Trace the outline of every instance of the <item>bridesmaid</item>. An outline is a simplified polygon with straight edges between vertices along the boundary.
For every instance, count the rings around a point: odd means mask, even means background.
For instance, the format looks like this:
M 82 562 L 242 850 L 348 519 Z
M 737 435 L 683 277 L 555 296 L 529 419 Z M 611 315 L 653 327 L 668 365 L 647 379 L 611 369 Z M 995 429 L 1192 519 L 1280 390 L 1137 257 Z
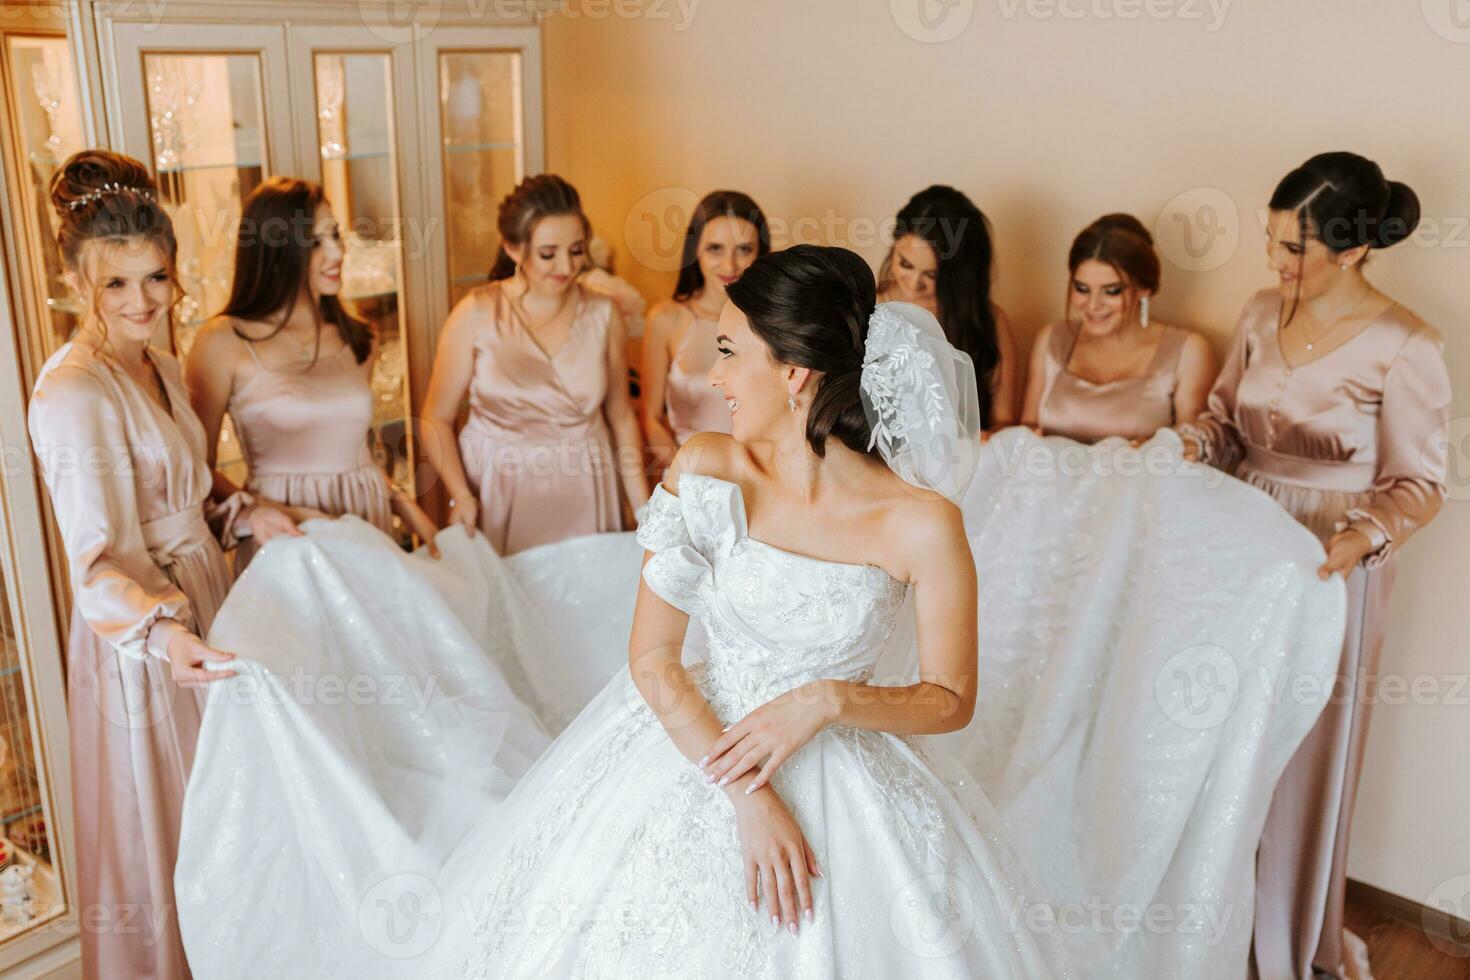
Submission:
M 452 520 L 472 530 L 479 527 L 501 555 L 574 536 L 621 529 L 619 482 L 631 505 L 642 505 L 650 495 L 639 429 L 628 391 L 623 319 L 611 299 L 588 290 L 577 278 L 585 264 L 590 230 L 575 189 L 559 176 L 544 174 L 527 178 L 501 203 L 497 222 L 503 244 L 489 283 L 470 292 L 453 309 L 441 335 L 425 405 L 425 453 L 451 496 Z M 469 418 L 455 441 L 453 424 L 468 393 Z
M 945 185 L 933 185 L 913 196 L 896 217 L 894 242 L 879 271 L 879 301 L 908 301 L 935 313 L 952 345 L 970 356 L 976 371 L 984 430 L 988 432 L 1016 424 L 1020 373 L 1014 336 L 1005 311 L 992 301 L 993 247 L 989 219 L 961 192 Z
M 378 349 L 373 327 L 351 315 L 340 302 L 344 250 L 340 230 L 320 185 L 296 178 L 274 177 L 259 185 L 243 204 L 231 295 L 224 309 L 201 330 L 185 365 L 191 400 L 205 427 L 209 461 L 214 465 L 223 414 L 230 413 L 249 468 L 247 488 L 258 498 L 284 505 L 298 517 L 355 515 L 391 534 L 393 512 L 433 550 L 434 524 L 413 500 L 395 490 L 371 453 L 373 398 L 370 381 Z M 254 554 L 247 543 L 236 558 L 237 575 Z M 215 484 L 225 493 L 234 488 L 219 474 Z
M 1334 152 L 1314 156 L 1280 181 L 1269 203 L 1268 258 L 1280 287 L 1256 293 L 1244 308 L 1226 364 L 1197 422 L 1180 427 L 1187 454 L 1222 468 L 1238 466 L 1237 476 L 1268 493 L 1323 541 L 1327 557 L 1318 574 L 1345 576 L 1349 599 L 1348 626 L 1335 696 L 1290 763 L 1277 786 L 1258 854 L 1254 952 L 1262 980 L 1312 977 L 1314 967 L 1333 977 L 1370 976 L 1363 942 L 1343 929 L 1345 868 L 1350 825 L 1367 729 L 1368 685 L 1379 665 L 1397 550 L 1438 513 L 1446 493 L 1446 438 L 1451 393 L 1439 331 L 1373 286 L 1362 273 L 1371 250 L 1392 246 L 1410 236 L 1419 219 L 1419 200 L 1405 184 L 1385 180 L 1378 165 L 1354 153 Z
M 642 365 L 644 431 L 655 457 L 663 466 L 692 435 L 701 431 L 730 432 L 729 410 L 723 398 L 705 377 L 717 358 L 717 321 L 726 300 L 725 289 L 757 258 L 770 252 L 770 232 L 765 218 L 756 202 L 743 192 L 725 190 L 708 193 L 693 211 L 685 234 L 680 272 L 672 299 L 658 304 L 648 316 Z
M 68 159 L 49 184 L 59 219 L 58 244 L 68 280 L 91 303 L 76 334 L 43 365 L 29 406 L 28 425 L 69 560 L 74 605 L 68 646 L 68 704 L 83 971 L 92 980 L 190 977 L 178 930 L 172 886 L 180 813 L 204 703 L 200 687 L 234 674 L 217 666 L 234 658 L 202 641 L 231 583 L 222 549 L 247 532 L 264 539 L 296 530 L 287 515 L 236 493 L 217 507 L 206 507 L 211 486 L 203 427 L 189 405 L 176 360 L 148 345 L 156 330 L 171 325 L 177 289 L 175 235 L 146 168 L 136 160 L 103 150 L 86 150 Z
M 1098 219 L 1077 235 L 1068 257 L 1069 281 L 1066 319 L 1040 330 L 1032 351 L 1021 422 L 1048 434 L 1058 434 L 1087 444 L 1115 435 L 1137 443 L 1150 437 L 1157 429 L 1195 418 L 1202 410 L 1219 367 L 1209 344 L 1200 334 L 1150 318 L 1150 302 L 1160 286 L 1160 262 L 1148 230 L 1130 214 L 1109 214 Z

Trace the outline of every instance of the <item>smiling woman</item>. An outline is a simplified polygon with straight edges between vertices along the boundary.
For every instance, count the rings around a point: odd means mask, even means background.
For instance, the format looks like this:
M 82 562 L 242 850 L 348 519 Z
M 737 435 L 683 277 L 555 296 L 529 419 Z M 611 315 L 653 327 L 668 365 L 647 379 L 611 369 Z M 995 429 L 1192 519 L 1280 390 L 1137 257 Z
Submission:
M 174 358 L 147 346 L 155 331 L 170 322 L 177 294 L 174 231 L 143 165 L 128 157 L 95 149 L 76 154 L 63 165 L 50 186 L 60 223 L 58 242 L 68 276 L 79 294 L 90 298 L 80 328 L 43 366 L 30 403 L 28 425 L 65 544 L 75 600 L 68 649 L 68 689 L 80 909 L 136 909 L 156 930 L 82 930 L 84 975 L 112 980 L 144 976 L 177 979 L 189 976 L 176 922 L 171 882 L 182 800 L 199 728 L 202 702 L 195 687 L 233 675 L 230 670 L 206 670 L 204 665 L 233 659 L 200 640 L 229 589 L 229 575 L 221 548 L 232 544 L 236 534 L 265 529 L 282 516 L 238 493 L 206 510 L 211 485 L 203 427 L 191 408 Z

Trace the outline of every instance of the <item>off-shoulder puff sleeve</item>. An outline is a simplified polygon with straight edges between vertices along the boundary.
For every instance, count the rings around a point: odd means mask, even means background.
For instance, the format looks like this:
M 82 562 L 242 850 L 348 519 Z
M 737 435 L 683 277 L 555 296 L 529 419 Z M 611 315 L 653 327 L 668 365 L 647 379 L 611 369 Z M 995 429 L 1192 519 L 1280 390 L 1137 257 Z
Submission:
M 1377 464 L 1373 493 L 1363 505 L 1349 509 L 1337 524 L 1339 531 L 1350 527 L 1363 533 L 1375 547 L 1363 564 L 1370 568 L 1382 564 L 1408 537 L 1431 520 L 1441 509 L 1446 493 L 1451 387 L 1443 355 L 1443 340 L 1433 326 L 1421 325 L 1406 341 L 1387 372 L 1377 426 Z
M 684 501 L 659 484 L 650 499 L 647 514 L 637 533 L 637 539 L 651 554 L 643 569 L 643 580 L 658 597 L 689 615 L 698 615 L 708 601 L 712 587 L 713 570 L 708 560 L 694 545 Z M 684 482 L 693 484 L 693 477 L 686 477 Z
M 62 365 L 45 374 L 29 405 L 28 428 L 52 501 L 69 562 L 75 602 L 84 621 L 123 655 L 143 660 L 151 653 L 164 657 L 168 638 L 194 620 L 188 599 L 152 559 L 143 540 L 126 428 L 107 389 L 87 372 Z

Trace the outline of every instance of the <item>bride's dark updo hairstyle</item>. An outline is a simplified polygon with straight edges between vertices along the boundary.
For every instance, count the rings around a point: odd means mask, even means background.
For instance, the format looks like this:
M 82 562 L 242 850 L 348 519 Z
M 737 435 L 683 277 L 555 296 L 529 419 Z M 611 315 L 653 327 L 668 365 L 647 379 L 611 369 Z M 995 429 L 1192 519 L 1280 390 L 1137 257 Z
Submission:
M 1315 155 L 1285 176 L 1277 186 L 1268 204 L 1271 210 L 1297 212 L 1302 241 L 1319 240 L 1335 253 L 1365 245 L 1375 249 L 1387 248 L 1408 238 L 1420 222 L 1420 205 L 1417 195 L 1404 183 L 1386 180 L 1381 168 L 1371 160 L 1351 152 L 1337 151 Z M 1299 302 L 1300 279 L 1296 280 L 1298 294 L 1284 318 L 1283 325 L 1291 320 Z
M 835 438 L 855 452 L 867 453 L 871 433 L 860 398 L 860 381 L 869 320 L 876 306 L 876 283 L 869 265 L 849 249 L 801 244 L 757 258 L 735 282 L 726 287 L 727 297 L 749 320 L 753 332 L 768 346 L 770 356 L 778 363 L 807 368 L 819 374 L 816 391 L 807 419 L 806 437 L 814 452 L 824 458 L 827 438 Z

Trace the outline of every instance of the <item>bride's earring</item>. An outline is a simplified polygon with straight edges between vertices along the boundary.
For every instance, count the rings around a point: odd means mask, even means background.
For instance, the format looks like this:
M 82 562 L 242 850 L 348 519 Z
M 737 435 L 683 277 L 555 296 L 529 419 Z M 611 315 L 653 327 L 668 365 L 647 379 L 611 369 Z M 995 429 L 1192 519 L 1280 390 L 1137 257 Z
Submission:
M 1147 328 L 1149 324 L 1149 319 L 1150 297 L 1146 295 L 1140 298 L 1139 305 L 1140 323 L 1142 328 Z
M 788 394 L 787 404 L 789 409 L 792 413 L 796 413 L 797 407 L 794 395 Z

